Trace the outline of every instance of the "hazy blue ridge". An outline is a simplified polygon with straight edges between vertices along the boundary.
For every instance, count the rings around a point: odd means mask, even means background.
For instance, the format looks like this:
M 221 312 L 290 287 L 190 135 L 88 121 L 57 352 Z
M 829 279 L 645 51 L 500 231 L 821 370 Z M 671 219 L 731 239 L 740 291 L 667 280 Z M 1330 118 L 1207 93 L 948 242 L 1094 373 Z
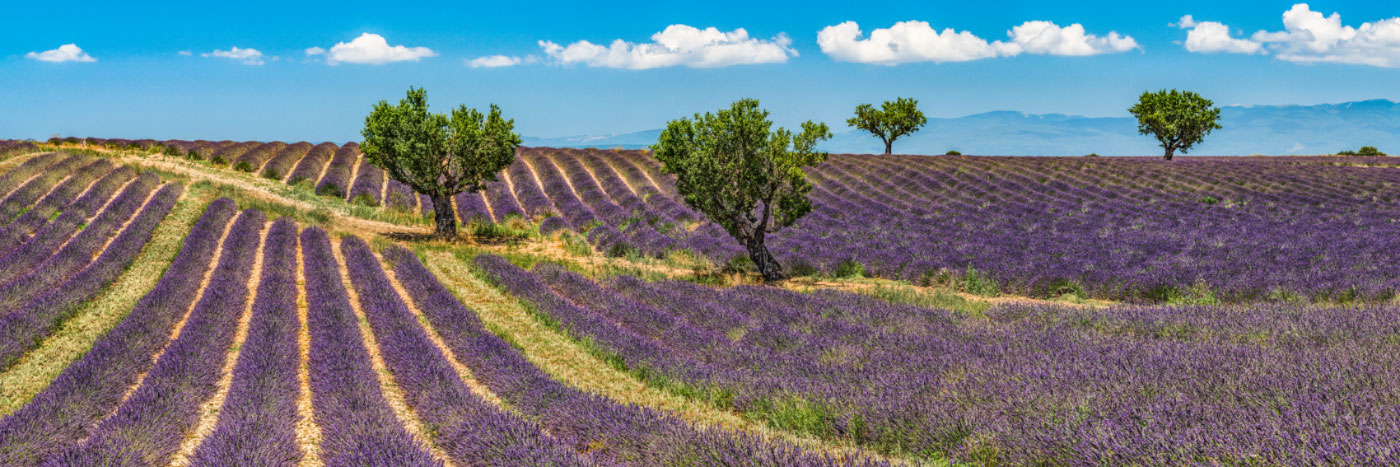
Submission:
M 1160 151 L 1154 138 L 1137 134 L 1135 121 L 1130 117 L 1088 117 L 1059 114 L 1029 114 L 1013 111 L 996 111 L 955 118 L 930 118 L 924 130 L 896 142 L 896 152 L 911 154 L 941 154 L 953 149 L 966 154 L 992 155 L 1157 155 Z M 1400 102 L 1379 99 L 1355 102 L 1302 106 L 1226 106 L 1222 108 L 1222 128 L 1188 154 L 1195 155 L 1252 155 L 1329 154 L 1366 145 L 1378 146 L 1382 151 L 1400 153 Z M 611 135 L 545 138 L 525 137 L 525 144 L 531 146 L 612 148 L 636 149 L 655 143 L 660 129 Z M 825 150 L 838 153 L 868 153 L 881 151 L 880 142 L 870 135 L 845 130 L 844 122 L 827 122 L 839 124 L 841 130 L 821 147 Z

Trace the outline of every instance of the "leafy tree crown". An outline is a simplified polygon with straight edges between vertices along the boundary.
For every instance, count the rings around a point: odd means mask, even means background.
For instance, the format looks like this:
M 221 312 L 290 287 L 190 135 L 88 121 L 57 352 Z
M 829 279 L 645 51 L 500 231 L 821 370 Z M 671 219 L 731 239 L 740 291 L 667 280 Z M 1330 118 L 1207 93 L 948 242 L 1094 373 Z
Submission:
M 1139 102 L 1130 108 L 1129 112 L 1138 119 L 1140 134 L 1153 134 L 1165 149 L 1185 153 L 1201 141 L 1214 130 L 1223 128 L 1218 124 L 1221 110 L 1210 100 L 1190 91 L 1179 91 L 1174 89 L 1154 92 L 1144 92 L 1140 97 Z
M 503 119 L 499 108 L 492 103 L 488 115 L 462 105 L 452 110 L 449 115 L 429 113 L 425 89 L 410 88 L 405 98 L 396 106 L 381 100 L 366 118 L 361 148 L 368 162 L 383 169 L 393 178 L 424 194 L 435 197 L 451 196 L 466 191 L 478 191 L 487 183 L 495 180 L 498 172 L 513 162 L 515 148 L 522 143 L 520 136 L 513 132 L 513 119 Z
M 893 101 L 884 101 L 879 111 L 870 104 L 862 104 L 857 107 L 855 116 L 847 120 L 848 125 L 871 133 L 880 138 L 888 145 L 898 138 L 908 134 L 916 132 L 927 123 L 927 119 L 917 107 L 917 100 L 912 98 L 900 98 Z
M 670 120 L 652 149 L 666 173 L 677 176 L 676 186 L 689 205 L 704 213 L 736 238 L 744 238 L 790 225 L 813 208 L 806 196 L 812 188 L 802 167 L 817 165 L 825 159 L 826 154 L 815 149 L 817 143 L 830 137 L 831 133 L 824 123 L 803 122 L 801 132 L 795 133 L 781 127 L 774 131 L 767 111 L 760 108 L 757 99 L 743 99 L 716 113 L 695 114 L 693 119 Z

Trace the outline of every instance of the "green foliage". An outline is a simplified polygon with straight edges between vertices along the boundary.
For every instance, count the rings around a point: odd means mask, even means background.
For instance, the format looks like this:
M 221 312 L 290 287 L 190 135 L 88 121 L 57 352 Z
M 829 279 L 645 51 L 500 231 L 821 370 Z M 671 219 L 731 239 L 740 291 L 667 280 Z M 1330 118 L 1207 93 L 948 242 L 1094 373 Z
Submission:
M 267 168 L 261 173 L 262 177 L 273 180 L 279 180 L 282 178 L 282 174 L 274 168 Z
M 963 291 L 969 293 L 982 296 L 995 296 L 1000 294 L 1000 289 L 998 284 L 986 273 L 978 270 L 969 264 L 961 280 L 960 286 Z
M 865 268 L 863 264 L 853 259 L 849 259 L 839 264 L 834 273 L 835 277 L 846 278 L 855 278 L 864 277 L 866 274 Z
M 722 227 L 749 250 L 750 257 L 767 280 L 782 278 L 781 268 L 767 251 L 764 240 L 766 234 L 790 225 L 813 208 L 806 195 L 813 189 L 802 168 L 821 163 L 827 155 L 815 149 L 817 143 L 830 137 L 831 133 L 825 124 L 804 122 L 800 133 L 794 133 L 784 128 L 773 130 L 767 111 L 760 108 L 757 99 L 743 99 L 716 113 L 695 114 L 693 120 L 684 118 L 668 122 L 652 152 L 662 164 L 663 172 L 677 176 L 676 187 L 688 204 Z
M 855 116 L 846 121 L 849 126 L 869 132 L 881 139 L 885 146 L 885 154 L 891 154 L 893 142 L 900 137 L 916 132 L 928 121 L 921 111 L 917 109 L 917 100 L 910 98 L 898 98 L 894 101 L 884 101 L 878 111 L 870 104 L 860 104 L 855 111 Z
M 251 173 L 256 169 L 247 161 L 239 161 L 232 167 L 236 170 Z
M 1198 202 L 1208 205 L 1213 205 L 1219 203 L 1220 201 L 1219 199 L 1211 195 L 1207 195 L 1198 199 Z
M 182 156 L 182 151 L 177 147 L 172 145 L 168 145 L 163 147 L 163 154 L 170 156 L 177 157 Z
M 371 207 L 378 207 L 379 203 L 371 195 L 364 193 L 360 193 L 350 200 L 350 204 Z
M 1386 155 L 1385 152 L 1381 152 L 1373 145 L 1362 145 L 1361 150 L 1353 151 L 1349 150 L 1345 151 L 1337 152 L 1337 155 L 1364 155 L 1364 157 L 1380 157 L 1380 155 Z
M 1190 91 L 1179 91 L 1174 89 L 1169 91 L 1145 92 L 1140 96 L 1139 102 L 1130 108 L 1129 112 L 1138 119 L 1140 134 L 1155 136 L 1165 150 L 1164 158 L 1170 160 L 1177 151 L 1186 153 L 1196 144 L 1200 143 L 1211 131 L 1222 128 L 1219 124 L 1220 110 L 1212 101 Z
M 1099 157 L 1101 156 L 1096 153 L 1090 153 L 1084 156 L 1085 157 Z
M 496 174 L 513 162 L 515 149 L 522 141 L 519 135 L 513 132 L 513 119 L 503 119 L 499 107 L 492 104 L 488 114 L 460 105 L 448 115 L 428 112 L 426 90 L 411 88 L 396 107 L 381 100 L 366 118 L 361 147 L 367 162 L 383 169 L 391 177 L 432 198 L 435 204 L 448 202 L 457 193 L 479 191 L 489 182 L 496 180 Z M 456 236 L 455 216 L 441 216 L 436 214 L 438 236 Z
M 964 155 L 959 151 L 955 150 L 950 150 L 945 153 L 945 155 L 950 156 L 960 156 Z

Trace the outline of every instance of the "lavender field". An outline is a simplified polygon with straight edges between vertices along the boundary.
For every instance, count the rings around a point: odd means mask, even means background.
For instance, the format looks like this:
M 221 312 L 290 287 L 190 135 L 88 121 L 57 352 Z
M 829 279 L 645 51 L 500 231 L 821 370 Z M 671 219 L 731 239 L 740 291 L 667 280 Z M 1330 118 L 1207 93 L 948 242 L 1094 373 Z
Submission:
M 23 147 L 0 165 L 0 387 L 0 460 L 15 466 L 167 465 L 359 466 L 718 465 L 1386 465 L 1400 463 L 1400 310 L 1394 303 L 1397 176 L 1385 158 L 1355 164 L 1336 158 L 1183 158 L 1171 163 L 1135 158 L 1046 158 L 835 155 L 811 171 L 815 211 L 776 236 L 773 250 L 798 279 L 768 286 L 668 266 L 668 256 L 683 251 L 722 268 L 743 250 L 688 205 L 646 152 L 528 148 L 484 190 L 453 199 L 462 222 L 526 225 L 541 233 L 511 242 L 421 241 L 395 234 L 421 228 L 309 214 L 297 202 L 194 181 L 189 175 L 262 178 L 303 186 L 317 202 L 431 210 L 422 198 L 363 161 L 356 144 L 107 141 L 75 154 Z M 175 245 L 141 291 L 120 291 L 157 244 Z M 108 297 L 126 292 L 134 299 L 104 322 L 88 315 Z M 590 251 L 558 252 L 573 237 L 587 240 Z M 43 361 L 67 345 L 64 359 Z

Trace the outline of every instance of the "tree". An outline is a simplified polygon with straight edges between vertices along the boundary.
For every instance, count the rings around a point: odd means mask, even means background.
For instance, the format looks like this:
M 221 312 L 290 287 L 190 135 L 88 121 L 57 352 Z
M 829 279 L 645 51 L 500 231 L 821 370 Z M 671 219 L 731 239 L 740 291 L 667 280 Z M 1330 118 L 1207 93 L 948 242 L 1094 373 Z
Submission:
M 820 164 L 827 155 L 814 149 L 817 143 L 832 136 L 826 124 L 803 122 L 800 134 L 780 127 L 774 132 L 767 111 L 760 108 L 758 100 L 742 99 L 715 113 L 695 114 L 693 120 L 684 118 L 668 122 L 652 152 L 663 165 L 663 172 L 677 176 L 676 187 L 688 204 L 722 227 L 745 247 L 751 259 L 766 281 L 784 279 L 782 268 L 769 252 L 764 242 L 767 234 L 788 226 L 813 209 L 807 195 L 812 188 L 801 168 Z
M 497 173 L 513 162 L 515 149 L 521 142 L 521 137 L 513 132 L 513 120 L 502 119 L 499 107 L 492 104 L 488 115 L 462 105 L 451 111 L 450 115 L 428 113 L 426 91 L 410 87 L 405 98 L 395 107 L 381 100 L 366 118 L 361 149 L 369 163 L 386 171 L 390 177 L 431 198 L 435 209 L 436 236 L 444 238 L 456 237 L 456 221 L 451 198 L 458 193 L 480 191 L 487 182 L 496 180 Z
M 885 146 L 884 154 L 891 154 L 893 141 L 908 134 L 916 132 L 926 124 L 927 120 L 923 113 L 917 109 L 917 100 L 910 98 L 898 98 L 894 101 L 885 101 L 882 105 L 880 110 L 876 110 L 871 104 L 862 104 L 857 107 L 855 117 L 846 120 L 849 126 L 870 132 L 881 139 Z
M 1140 97 L 1139 102 L 1130 108 L 1129 112 L 1138 119 L 1140 134 L 1153 134 L 1165 150 L 1164 160 L 1171 160 L 1177 151 L 1185 153 L 1212 131 L 1223 128 L 1218 123 L 1221 110 L 1210 101 L 1191 91 L 1179 91 L 1174 89 L 1170 91 L 1144 92 Z
M 1356 155 L 1361 156 L 1386 156 L 1386 154 L 1380 151 L 1377 147 L 1371 146 L 1362 146 L 1356 153 Z

